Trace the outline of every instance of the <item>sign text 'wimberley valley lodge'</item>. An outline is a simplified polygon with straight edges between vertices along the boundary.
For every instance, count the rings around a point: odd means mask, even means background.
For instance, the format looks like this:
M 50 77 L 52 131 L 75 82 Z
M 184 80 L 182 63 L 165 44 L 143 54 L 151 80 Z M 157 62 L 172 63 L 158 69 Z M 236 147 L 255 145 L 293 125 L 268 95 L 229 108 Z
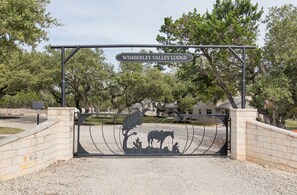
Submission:
M 116 56 L 116 60 L 122 62 L 188 62 L 193 60 L 193 56 L 191 54 L 185 53 L 121 53 Z

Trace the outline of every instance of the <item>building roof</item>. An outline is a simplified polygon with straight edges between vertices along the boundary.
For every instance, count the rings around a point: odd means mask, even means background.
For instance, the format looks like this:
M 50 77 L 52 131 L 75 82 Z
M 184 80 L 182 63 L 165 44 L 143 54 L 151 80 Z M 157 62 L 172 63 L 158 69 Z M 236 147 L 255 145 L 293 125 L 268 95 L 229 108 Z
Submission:
M 217 104 L 216 109 L 229 109 L 233 108 L 230 102 L 228 101 L 230 100 L 226 100 L 226 101 Z M 233 98 L 235 102 L 235 103 L 239 109 L 241 106 L 241 97 L 235 97 Z M 250 106 L 251 97 L 249 96 L 247 96 L 246 99 L 246 108 L 254 108 Z

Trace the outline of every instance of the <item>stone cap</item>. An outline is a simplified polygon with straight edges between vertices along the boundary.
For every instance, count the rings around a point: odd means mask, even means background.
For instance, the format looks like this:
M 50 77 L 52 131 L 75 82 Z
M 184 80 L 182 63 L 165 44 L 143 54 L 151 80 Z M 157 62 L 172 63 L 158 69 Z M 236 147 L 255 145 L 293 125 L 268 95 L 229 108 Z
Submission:
M 7 144 L 16 140 L 36 134 L 38 132 L 42 131 L 51 127 L 57 123 L 59 122 L 57 121 L 46 121 L 35 127 L 34 128 L 20 132 L 16 134 L 14 134 L 10 136 L 0 139 L 0 146 Z

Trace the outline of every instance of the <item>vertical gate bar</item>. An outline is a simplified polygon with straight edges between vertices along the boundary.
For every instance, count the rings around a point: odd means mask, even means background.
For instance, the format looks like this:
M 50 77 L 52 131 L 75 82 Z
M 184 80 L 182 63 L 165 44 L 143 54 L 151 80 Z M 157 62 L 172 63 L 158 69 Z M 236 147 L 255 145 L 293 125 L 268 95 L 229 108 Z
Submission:
M 78 125 L 77 131 L 78 129 L 77 136 L 77 153 L 79 156 L 80 142 L 80 124 L 81 118 L 80 120 L 81 116 L 79 112 L 78 115 L 78 123 L 77 127 Z
M 75 156 L 76 155 L 75 152 L 75 113 L 74 115 L 73 118 L 74 116 L 73 122 L 74 120 L 73 127 L 73 155 Z
M 231 120 L 233 119 L 229 118 L 230 128 L 230 154 L 232 151 L 232 144 L 231 146 L 232 142 L 232 127 L 231 123 L 232 125 Z
M 226 149 L 225 154 L 228 155 L 228 149 L 229 141 L 228 143 L 229 139 L 228 128 L 229 124 L 227 123 L 229 123 L 227 114 L 225 117 L 227 122 L 226 125 Z
M 121 139 L 121 135 L 122 131 L 123 130 L 119 129 L 119 142 L 123 152 L 124 150 L 123 149 L 123 145 Z M 114 126 L 115 125 L 117 121 L 116 122 L 115 118 L 113 118 L 114 122 Z M 113 116 L 116 117 L 116 115 Z M 124 153 L 125 155 L 125 152 Z
M 65 91 L 65 87 L 66 89 L 65 84 L 65 49 L 63 46 L 61 49 L 61 106 L 64 107 L 66 106 Z
M 246 102 L 245 104 L 246 88 L 246 49 L 244 46 L 242 49 L 242 91 L 241 104 L 241 108 L 244 109 L 245 109 L 245 106 Z

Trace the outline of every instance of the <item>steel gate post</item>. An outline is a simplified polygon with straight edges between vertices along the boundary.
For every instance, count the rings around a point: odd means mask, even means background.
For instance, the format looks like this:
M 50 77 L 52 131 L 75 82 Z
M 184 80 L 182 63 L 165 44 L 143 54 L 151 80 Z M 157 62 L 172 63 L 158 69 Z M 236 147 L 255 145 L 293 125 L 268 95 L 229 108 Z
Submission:
M 75 134 L 76 136 L 75 129 L 75 114 L 74 112 L 73 121 L 74 121 L 73 126 L 73 155 L 75 156 L 76 155 L 75 152 Z
M 66 91 L 65 70 L 65 65 L 70 59 L 80 48 L 81 47 L 76 47 L 67 57 L 65 60 L 65 47 L 61 47 L 61 105 L 62 107 L 66 107 L 66 93 L 65 95 Z
M 225 154 L 228 155 L 228 151 L 229 139 L 229 133 L 228 135 L 229 128 L 229 124 L 228 117 L 226 114 L 226 121 L 227 119 L 226 128 L 226 149 Z
M 241 104 L 241 108 L 244 109 L 245 109 L 246 99 L 246 59 L 245 61 L 246 55 L 246 49 L 244 46 L 242 49 L 242 91 Z
M 232 145 L 232 136 L 231 138 L 232 129 L 231 120 L 233 119 L 229 118 L 228 123 L 229 125 L 230 123 L 230 152 L 231 154 L 232 147 L 231 143 Z
M 61 106 L 64 107 L 66 106 L 65 89 L 66 89 L 65 84 L 65 49 L 63 46 L 61 49 Z
M 80 145 L 80 120 L 81 116 L 79 112 L 78 114 L 78 118 L 77 129 L 78 130 L 77 135 L 77 155 L 79 155 Z

